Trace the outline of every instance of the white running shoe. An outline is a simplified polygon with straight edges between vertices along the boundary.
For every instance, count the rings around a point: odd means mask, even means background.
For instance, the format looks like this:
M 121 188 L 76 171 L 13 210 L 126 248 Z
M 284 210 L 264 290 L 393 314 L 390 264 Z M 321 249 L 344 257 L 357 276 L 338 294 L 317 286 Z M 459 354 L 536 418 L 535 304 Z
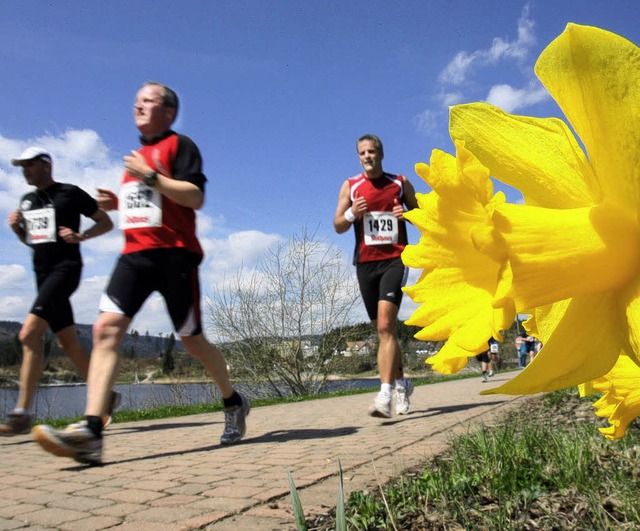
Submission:
M 95 436 L 87 426 L 86 421 L 68 425 L 64 430 L 56 430 L 47 425 L 38 425 L 33 428 L 32 434 L 36 442 L 46 451 L 60 457 L 69 457 L 82 464 L 95 465 L 102 465 L 102 440 Z
M 378 394 L 372 405 L 368 410 L 368 414 L 373 417 L 380 418 L 391 418 L 391 401 L 392 397 L 390 393 L 383 393 L 381 390 Z
M 412 394 L 414 389 L 414 385 L 411 381 L 407 379 L 406 382 L 406 387 L 396 386 L 394 390 L 395 404 L 395 413 L 398 415 L 405 415 L 409 413 L 411 409 L 411 404 L 409 399 Z
M 229 407 L 224 409 L 225 421 L 225 428 L 220 440 L 222 445 L 228 445 L 237 443 L 243 438 L 246 432 L 246 417 L 250 414 L 251 404 L 249 399 L 240 394 L 242 405 Z

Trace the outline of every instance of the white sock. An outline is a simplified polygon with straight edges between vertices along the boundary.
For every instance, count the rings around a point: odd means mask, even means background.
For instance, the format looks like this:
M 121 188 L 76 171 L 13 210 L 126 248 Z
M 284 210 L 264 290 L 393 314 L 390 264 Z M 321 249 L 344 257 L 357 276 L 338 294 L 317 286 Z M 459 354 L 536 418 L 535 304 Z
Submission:
M 388 383 L 382 383 L 380 392 L 384 394 L 391 394 L 392 390 L 392 385 Z
M 407 382 L 405 377 L 400 378 L 402 379 L 396 379 L 395 381 L 395 385 L 397 389 L 399 387 L 407 389 Z
M 11 413 L 18 415 L 24 415 L 26 412 L 24 408 L 14 408 L 13 412 Z

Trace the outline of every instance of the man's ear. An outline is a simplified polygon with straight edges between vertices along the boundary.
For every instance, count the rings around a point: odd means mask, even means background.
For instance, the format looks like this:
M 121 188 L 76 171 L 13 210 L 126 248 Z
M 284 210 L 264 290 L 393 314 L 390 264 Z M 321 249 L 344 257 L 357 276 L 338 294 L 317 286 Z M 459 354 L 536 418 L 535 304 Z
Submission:
M 167 116 L 167 120 L 168 118 L 170 125 L 171 123 L 172 125 L 176 118 L 176 113 L 177 109 L 174 107 L 166 107 Z

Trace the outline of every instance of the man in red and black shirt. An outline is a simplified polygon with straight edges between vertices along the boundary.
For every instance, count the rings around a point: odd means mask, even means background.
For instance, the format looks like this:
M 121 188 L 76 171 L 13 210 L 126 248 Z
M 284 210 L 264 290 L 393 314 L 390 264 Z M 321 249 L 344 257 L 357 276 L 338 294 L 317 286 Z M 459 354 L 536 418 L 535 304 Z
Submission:
M 404 205 L 410 210 L 417 207 L 414 188 L 406 177 L 383 172 L 382 163 L 384 155 L 382 142 L 377 136 L 368 134 L 358 139 L 356 146 L 363 173 L 346 180 L 341 188 L 334 220 L 334 227 L 337 233 L 344 233 L 353 225 L 356 241 L 354 257 L 360 289 L 368 315 L 377 331 L 379 342 L 377 361 L 382 387 L 368 413 L 373 417 L 391 418 L 392 391 L 395 396 L 396 414 L 407 414 L 410 409 L 409 397 L 413 390 L 413 384 L 402 375 L 402 355 L 397 334 L 397 317 L 402 297 L 402 288 L 406 281 L 407 270 L 401 260 L 401 252 L 407 244 L 407 233 L 404 218 Z M 395 379 L 395 390 L 392 385 Z
M 204 254 L 196 235 L 196 210 L 203 206 L 206 178 L 202 172 L 202 162 L 200 152 L 192 140 L 171 130 L 178 111 L 178 98 L 174 91 L 156 82 L 148 82 L 138 91 L 134 105 L 134 119 L 141 136 L 141 147 L 124 157 L 125 170 L 119 196 L 100 188 L 98 201 L 105 210 L 118 209 L 120 225 L 125 237 L 125 244 L 100 303 L 101 312 L 94 326 L 94 345 L 89 371 L 86 421 L 58 432 L 45 425 L 34 429 L 35 438 L 48 452 L 73 458 L 85 464 L 100 464 L 102 451 L 102 424 L 97 422 L 107 405 L 108 392 L 115 380 L 118 361 L 118 348 L 133 318 L 153 291 L 158 291 L 163 297 L 174 326 L 187 352 L 199 361 L 220 389 L 225 407 L 225 427 L 221 440 L 222 445 L 237 443 L 246 433 L 245 417 L 249 414 L 250 401 L 233 390 L 224 359 L 218 349 L 207 341 L 202 330 L 198 268 Z

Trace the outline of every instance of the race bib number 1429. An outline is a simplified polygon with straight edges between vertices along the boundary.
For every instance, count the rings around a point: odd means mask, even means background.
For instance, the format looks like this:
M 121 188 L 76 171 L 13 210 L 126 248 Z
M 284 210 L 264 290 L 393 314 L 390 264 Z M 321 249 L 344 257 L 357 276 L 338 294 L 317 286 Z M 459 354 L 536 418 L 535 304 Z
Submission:
M 398 221 L 391 212 L 377 212 L 368 212 L 363 215 L 364 233 L 364 241 L 366 245 L 381 245 L 394 244 L 398 242 Z

